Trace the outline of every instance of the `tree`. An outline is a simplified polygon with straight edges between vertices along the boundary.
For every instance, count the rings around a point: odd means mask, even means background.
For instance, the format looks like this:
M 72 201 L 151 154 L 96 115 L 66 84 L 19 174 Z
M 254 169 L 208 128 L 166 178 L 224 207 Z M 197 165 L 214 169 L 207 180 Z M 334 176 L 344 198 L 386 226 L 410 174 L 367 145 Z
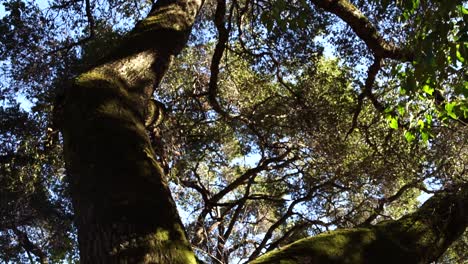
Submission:
M 2 109 L 2 123 L 7 124 L 2 141 L 11 133 L 9 148 L 2 149 L 2 181 L 6 181 L 2 211 L 12 211 L 13 221 L 2 220 L 2 238 L 14 237 L 16 244 L 5 242 L 3 248 L 15 249 L 2 258 L 33 254 L 42 263 L 72 257 L 73 239 L 58 246 L 48 242 L 66 241 L 66 237 L 40 236 L 35 228 L 52 235 L 55 229 L 72 234 L 71 217 L 76 225 L 81 263 L 197 263 L 192 245 L 198 250 L 197 255 L 206 261 L 226 263 L 235 258 L 258 263 L 373 263 L 380 259 L 428 264 L 440 257 L 465 231 L 468 218 L 463 205 L 467 199 L 466 176 L 466 84 L 464 68 L 466 55 L 466 10 L 461 0 L 446 5 L 438 2 L 379 3 L 372 1 L 230 1 L 207 2 L 201 12 L 202 0 L 160 1 L 152 4 L 146 17 L 124 34 L 106 20 L 106 10 L 118 10 L 131 20 L 140 18 L 132 5 L 110 1 L 99 6 L 93 1 L 51 2 L 51 9 L 64 14 L 58 21 L 46 16 L 35 6 L 21 1 L 5 2 L 9 15 L 3 18 L 1 56 L 13 84 L 19 84 L 35 101 L 36 118 L 14 106 Z M 50 37 L 40 41 L 47 31 L 36 31 L 31 23 L 43 23 L 52 31 L 68 18 L 86 31 L 64 39 Z M 341 60 L 323 58 L 321 45 L 311 41 L 310 36 L 332 31 L 353 33 L 336 35 L 334 42 Z M 190 219 L 185 230 L 172 199 L 168 178 L 178 184 L 171 189 L 184 197 L 178 201 L 187 210 L 199 205 L 198 215 Z M 66 181 L 53 182 L 43 175 L 63 170 L 57 129 L 62 130 Z M 173 71 L 161 82 L 174 58 L 186 45 L 193 26 L 205 35 L 194 35 L 187 50 L 175 62 Z M 437 193 L 415 212 L 407 215 L 417 204 L 416 196 L 422 191 Z M 8 88 L 1 92 L 5 100 L 15 101 L 14 88 Z M 19 210 L 14 202 L 25 200 L 26 210 Z M 246 156 L 258 161 L 241 163 L 238 158 Z M 306 238 L 334 227 L 345 228 Z M 359 72 L 358 62 L 367 67 L 367 72 Z M 41 241 L 47 241 L 51 249 L 39 246 Z M 204 23 L 213 17 L 215 28 Z M 44 142 L 33 143 L 40 136 Z

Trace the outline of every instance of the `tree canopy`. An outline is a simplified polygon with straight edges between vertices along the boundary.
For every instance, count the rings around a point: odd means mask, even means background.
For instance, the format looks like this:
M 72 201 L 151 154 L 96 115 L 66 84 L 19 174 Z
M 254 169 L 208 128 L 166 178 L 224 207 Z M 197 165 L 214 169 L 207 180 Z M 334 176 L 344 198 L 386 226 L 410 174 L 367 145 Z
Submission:
M 79 261 L 79 232 L 84 220 L 75 213 L 85 211 L 84 198 L 73 196 L 81 190 L 89 191 L 100 179 L 86 179 L 86 183 L 76 183 L 77 166 L 84 167 L 92 174 L 96 159 L 109 168 L 122 160 L 135 162 L 135 167 L 124 168 L 147 173 L 142 160 L 149 159 L 164 178 L 152 196 L 132 200 L 138 191 L 151 193 L 152 183 L 144 191 L 145 180 L 130 186 L 120 182 L 120 178 L 106 178 L 101 181 L 115 181 L 118 186 L 97 191 L 123 203 L 133 204 L 136 216 L 141 202 L 162 210 L 157 203 L 167 181 L 185 229 L 176 227 L 181 238 L 174 247 L 184 247 L 186 235 L 199 261 L 209 263 L 279 263 L 280 259 L 297 256 L 293 263 L 312 263 L 320 258 L 352 253 L 323 250 L 328 243 L 361 245 L 385 236 L 402 241 L 400 246 L 409 248 L 419 243 L 435 244 L 402 256 L 413 264 L 438 259 L 438 263 L 461 263 L 468 258 L 467 210 L 468 118 L 468 13 L 466 1 L 413 0 L 409 1 L 337 0 L 206 0 L 198 12 L 199 1 L 50 0 L 46 1 L 0 0 L 0 23 L 0 260 L 6 263 L 73 263 Z M 107 95 L 115 100 L 96 107 L 103 113 L 119 113 L 108 124 L 100 120 L 85 128 L 79 121 L 91 118 L 78 111 L 95 104 Z M 108 148 L 86 158 L 76 154 L 94 151 L 92 143 L 75 151 L 70 139 L 93 130 L 102 137 L 85 141 L 102 143 Z M 410 232 L 428 234 L 426 243 L 409 235 L 404 242 L 402 224 L 424 222 L 426 218 L 433 219 L 432 224 Z M 375 263 L 367 252 L 394 246 L 372 245 L 353 257 L 352 263 Z M 134 116 L 143 117 L 145 125 L 141 141 L 129 139 L 140 131 L 132 128 Z M 153 148 L 138 157 L 128 156 L 127 151 L 144 145 L 146 136 Z M 74 86 L 88 87 L 97 79 L 101 80 L 98 92 L 79 92 Z M 317 259 L 298 254 L 308 242 L 317 253 Z M 106 88 L 111 84 L 121 89 L 114 94 Z M 131 108 L 144 100 L 145 110 Z M 116 69 L 105 66 L 118 64 L 119 73 L 108 73 Z M 175 211 L 170 221 L 179 221 Z M 154 61 L 147 58 L 165 53 Z M 159 35 L 151 35 L 155 24 Z M 109 81 L 109 75 L 120 77 Z

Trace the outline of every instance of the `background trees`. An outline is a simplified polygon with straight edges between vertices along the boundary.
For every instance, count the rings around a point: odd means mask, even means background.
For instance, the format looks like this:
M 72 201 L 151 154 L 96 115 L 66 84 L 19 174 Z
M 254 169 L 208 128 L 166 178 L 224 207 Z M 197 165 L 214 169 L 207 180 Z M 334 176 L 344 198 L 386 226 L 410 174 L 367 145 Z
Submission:
M 156 154 L 171 183 L 171 188 L 195 251 L 201 259 L 215 264 L 251 260 L 263 253 L 302 238 L 337 228 L 362 226 L 400 217 L 415 209 L 427 194 L 453 189 L 466 181 L 467 148 L 465 123 L 468 116 L 466 105 L 467 10 L 464 1 L 441 2 L 437 1 L 354 1 L 352 5 L 345 1 L 207 1 L 198 18 L 188 45 L 154 93 L 154 98 L 165 105 L 165 122 L 147 128 Z M 1 92 L 1 189 L 0 253 L 3 260 L 23 262 L 35 260 L 54 262 L 77 259 L 75 231 L 71 221 L 73 216 L 61 152 L 60 141 L 53 113 L 59 111 L 67 81 L 96 63 L 121 42 L 123 36 L 148 12 L 152 3 L 145 1 L 52 1 L 48 3 L 29 1 L 3 1 L 4 11 L 0 26 Z M 466 259 L 466 232 L 440 260 L 449 263 Z

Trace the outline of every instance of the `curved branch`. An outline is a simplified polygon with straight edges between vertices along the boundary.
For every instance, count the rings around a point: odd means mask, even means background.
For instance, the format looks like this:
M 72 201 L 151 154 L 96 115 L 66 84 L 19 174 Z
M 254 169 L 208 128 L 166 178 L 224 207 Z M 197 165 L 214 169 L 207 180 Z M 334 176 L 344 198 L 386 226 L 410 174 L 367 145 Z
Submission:
M 287 246 L 280 250 L 273 251 L 249 263 L 251 264 L 277 264 L 288 261 L 292 263 L 319 263 L 323 264 L 334 263 L 380 263 L 383 259 L 387 263 L 430 263 L 438 259 L 441 255 L 465 230 L 468 224 L 468 211 L 466 207 L 468 200 L 468 183 L 452 192 L 439 193 L 428 200 L 422 207 L 412 214 L 407 215 L 396 221 L 388 221 L 371 227 L 336 230 L 312 237 L 300 240 Z
M 391 196 L 384 198 L 380 199 L 377 208 L 375 208 L 373 213 L 363 222 L 361 226 L 367 226 L 371 224 L 384 210 L 386 204 L 389 204 L 400 198 L 406 191 L 412 188 L 414 188 L 421 184 L 419 180 L 417 180 L 406 184 L 399 189 L 396 193 Z
M 226 0 L 217 0 L 217 5 L 216 9 L 214 22 L 218 31 L 218 41 L 215 48 L 210 68 L 211 73 L 209 85 L 208 98 L 210 103 L 214 110 L 220 114 L 225 117 L 230 115 L 224 111 L 220 105 L 217 99 L 218 89 L 218 83 L 219 67 L 221 59 L 226 48 L 229 35 L 229 30 L 225 26 Z
M 376 57 L 383 58 L 389 58 L 402 61 L 412 61 L 414 56 L 411 51 L 404 50 L 385 40 L 383 38 L 376 28 L 362 12 L 348 0 L 311 0 L 316 6 L 336 15 L 349 25 L 359 38 L 363 40 L 368 48 L 373 52 Z

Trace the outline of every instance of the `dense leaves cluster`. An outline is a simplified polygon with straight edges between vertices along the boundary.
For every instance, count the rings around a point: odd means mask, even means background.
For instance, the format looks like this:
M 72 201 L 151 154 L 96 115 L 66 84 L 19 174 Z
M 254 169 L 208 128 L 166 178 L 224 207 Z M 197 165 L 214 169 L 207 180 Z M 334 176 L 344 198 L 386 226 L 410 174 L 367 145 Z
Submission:
M 371 225 L 385 220 L 396 219 L 414 210 L 430 194 L 450 189 L 467 182 L 468 143 L 466 123 L 468 118 L 466 61 L 468 57 L 467 10 L 464 1 L 352 1 L 355 19 L 350 14 L 331 10 L 324 1 L 315 0 L 273 1 L 236 0 L 232 1 L 207 1 L 197 21 L 188 46 L 176 60 L 153 96 L 165 105 L 165 119 L 162 124 L 147 128 L 156 153 L 165 170 L 193 246 L 200 259 L 212 263 L 235 263 L 254 259 L 261 254 L 302 238 L 338 228 Z M 148 10 L 151 1 L 56 0 L 38 5 L 35 1 L 3 0 L 0 24 L 0 260 L 17 262 L 45 262 L 77 261 L 75 233 L 58 128 L 63 93 L 70 79 L 96 63 L 118 44 L 120 39 Z M 444 264 L 466 259 L 467 237 L 466 232 L 441 259 Z M 365 35 L 356 23 L 364 23 L 373 34 Z

